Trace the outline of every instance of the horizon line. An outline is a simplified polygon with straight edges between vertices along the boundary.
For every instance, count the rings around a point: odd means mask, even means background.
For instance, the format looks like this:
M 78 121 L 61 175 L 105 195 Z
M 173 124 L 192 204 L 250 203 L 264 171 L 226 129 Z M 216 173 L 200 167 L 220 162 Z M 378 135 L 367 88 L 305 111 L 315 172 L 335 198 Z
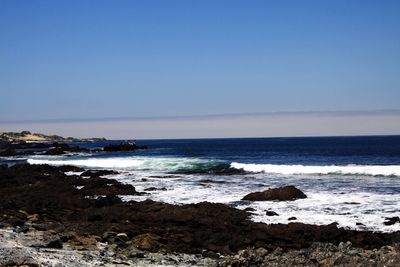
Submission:
M 173 140 L 205 140 L 228 139 L 270 139 L 268 138 L 274 139 L 297 138 L 345 138 L 368 137 L 400 137 L 400 133 L 398 134 L 366 134 L 356 135 L 358 134 L 350 135 L 345 135 L 347 134 L 341 135 L 304 135 L 282 136 L 254 136 L 232 137 L 203 137 L 193 138 L 189 137 L 167 138 L 139 138 L 134 140 L 138 141 L 142 141 Z M 128 139 L 105 139 L 111 141 L 123 141 Z
M 375 110 L 342 110 L 334 111 L 330 110 L 314 111 L 287 111 L 265 112 L 232 113 L 210 114 L 198 115 L 152 116 L 131 116 L 109 117 L 105 117 L 101 118 L 97 117 L 87 118 L 67 118 L 45 119 L 12 120 L 0 120 L 0 124 L 9 124 L 32 123 L 53 123 L 86 122 L 97 122 L 118 121 L 141 120 L 175 120 L 198 119 L 223 118 L 255 116 L 270 116 L 283 115 L 281 116 L 290 115 L 400 115 L 400 109 L 377 109 Z

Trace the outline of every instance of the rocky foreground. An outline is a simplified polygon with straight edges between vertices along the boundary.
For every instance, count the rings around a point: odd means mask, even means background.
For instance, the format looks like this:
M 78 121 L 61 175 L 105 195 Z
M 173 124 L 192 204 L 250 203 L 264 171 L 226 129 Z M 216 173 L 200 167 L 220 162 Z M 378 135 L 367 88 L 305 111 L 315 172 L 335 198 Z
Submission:
M 204 203 L 185 205 L 172 205 L 149 200 L 141 202 L 122 202 L 118 195 L 134 195 L 147 193 L 136 191 L 132 185 L 126 185 L 106 177 L 116 173 L 109 171 L 86 171 L 76 167 L 53 167 L 45 165 L 25 165 L 0 166 L 0 261 L 0 266 L 26 265 L 31 266 L 113 266 L 117 265 L 136 266 L 161 265 L 182 266 L 194 265 L 203 266 L 399 266 L 400 258 L 400 233 L 376 233 L 341 229 L 334 224 L 319 226 L 296 223 L 268 225 L 249 221 L 251 213 L 216 203 Z

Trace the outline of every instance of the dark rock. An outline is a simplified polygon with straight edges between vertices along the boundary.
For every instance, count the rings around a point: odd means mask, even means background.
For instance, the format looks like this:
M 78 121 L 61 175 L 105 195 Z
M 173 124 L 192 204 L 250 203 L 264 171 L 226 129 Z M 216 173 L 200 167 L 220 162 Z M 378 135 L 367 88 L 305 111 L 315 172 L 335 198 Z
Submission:
M 257 192 L 251 193 L 245 196 L 242 200 L 257 201 L 266 201 L 271 200 L 286 201 L 290 201 L 303 198 L 307 198 L 307 196 L 301 191 L 295 187 L 293 186 L 286 186 L 284 187 L 271 189 L 265 190 L 267 191 Z
M 57 169 L 63 172 L 81 172 L 85 170 L 81 168 L 76 166 L 64 165 L 65 166 L 60 166 L 56 167 L 59 168 Z
M 5 157 L 14 156 L 18 155 L 18 154 L 14 148 L 7 148 L 3 149 L 0 149 L 0 157 Z
M 108 196 L 98 198 L 96 202 L 96 207 L 103 207 L 112 206 L 117 204 L 121 204 L 122 202 L 122 200 L 118 197 L 114 195 L 106 195 Z
M 22 226 L 35 214 L 36 221 L 31 223 L 33 228 L 43 231 L 53 230 L 65 240 L 82 247 L 94 247 L 99 236 L 111 245 L 116 245 L 120 248 L 128 248 L 132 245 L 144 250 L 157 251 L 181 252 L 199 254 L 206 253 L 218 255 L 232 253 L 249 247 L 264 248 L 273 252 L 278 246 L 284 251 L 291 249 L 308 248 L 315 242 L 330 242 L 337 243 L 350 241 L 353 247 L 375 248 L 400 242 L 400 232 L 390 233 L 376 233 L 365 231 L 356 231 L 339 228 L 335 225 L 309 225 L 300 223 L 278 224 L 267 225 L 249 220 L 250 213 L 222 204 L 205 202 L 196 204 L 175 205 L 148 200 L 139 202 L 134 201 L 122 202 L 117 196 L 125 186 L 115 180 L 95 177 L 89 179 L 74 175 L 66 176 L 62 169 L 45 165 L 16 165 L 0 168 L 0 222 L 6 226 L 11 226 L 7 222 L 17 219 Z M 116 238 L 116 233 L 124 233 L 130 238 L 124 244 L 122 240 Z M 116 232 L 105 240 L 103 233 Z M 109 196 L 97 199 L 87 196 L 97 196 L 105 194 Z M 85 192 L 84 188 L 78 190 L 75 186 L 83 186 L 91 190 Z M 61 247 L 60 242 L 56 242 L 50 246 Z M 104 187 L 115 188 L 110 191 L 104 191 Z M 75 235 L 68 235 L 72 230 Z M 50 244 L 53 239 L 43 244 Z
M 88 220 L 89 222 L 100 221 L 103 219 L 101 215 L 99 214 L 89 214 L 88 216 Z
M 276 212 L 268 210 L 266 212 L 267 217 L 268 216 L 279 216 Z
M 146 191 L 155 191 L 159 189 L 155 187 L 150 187 L 143 190 Z
M 296 217 L 291 217 L 287 219 L 289 220 L 288 221 L 298 220 L 297 219 Z
M 139 195 L 139 194 L 132 185 L 128 184 L 114 183 L 107 183 L 111 181 L 106 179 L 100 178 L 92 178 L 91 181 L 84 183 L 86 184 L 80 191 L 85 195 L 106 195 L 104 196 L 113 195 Z
M 51 148 L 43 154 L 47 155 L 61 155 L 65 154 L 65 152 L 62 148 L 58 147 L 53 147 L 55 148 Z
M 151 178 L 163 179 L 176 178 L 180 177 L 181 176 L 173 175 L 165 175 L 161 176 L 148 176 Z M 149 179 L 143 178 L 142 181 L 146 181 Z
M 62 249 L 63 247 L 63 243 L 61 239 L 57 238 L 57 239 L 52 240 L 46 245 L 46 249 L 47 248 Z
M 89 150 L 78 146 L 71 146 L 65 143 L 60 143 L 54 142 L 56 143 L 53 143 L 52 147 L 43 154 L 48 155 L 61 155 L 66 153 L 67 152 L 71 152 L 80 153 L 85 152 L 85 153 L 89 152 Z
M 150 187 L 143 190 L 146 191 L 166 191 L 167 189 L 165 187 L 159 188 L 154 187 Z
M 110 145 L 104 146 L 103 151 L 111 152 L 126 151 L 131 151 L 139 149 L 140 147 L 134 143 L 130 142 L 124 142 L 126 143 L 122 143 L 115 145 Z
M 388 226 L 393 225 L 396 223 L 400 223 L 400 217 L 389 217 L 385 218 L 387 220 L 383 223 Z
M 3 223 L 5 223 L 13 227 L 23 227 L 25 223 L 25 219 L 19 218 L 16 216 L 14 217 L 10 217 L 4 220 L 3 219 Z
M 114 241 L 117 245 L 121 247 L 121 246 L 125 246 L 127 241 L 129 241 L 129 239 L 130 239 L 126 233 L 118 233 L 116 236 L 115 234 Z
M 25 233 L 29 231 L 29 229 L 30 231 L 29 226 L 26 225 L 16 228 L 15 232 L 16 231 L 18 233 Z

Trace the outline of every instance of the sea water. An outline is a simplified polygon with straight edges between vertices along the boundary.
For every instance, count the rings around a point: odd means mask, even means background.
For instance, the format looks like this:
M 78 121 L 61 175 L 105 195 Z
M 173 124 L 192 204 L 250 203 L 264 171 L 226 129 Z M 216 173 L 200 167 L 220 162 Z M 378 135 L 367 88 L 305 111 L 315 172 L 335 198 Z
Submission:
M 91 169 L 113 169 L 120 173 L 111 177 L 133 185 L 139 191 L 146 191 L 150 195 L 122 197 L 126 200 L 143 200 L 149 198 L 154 200 L 177 204 L 196 203 L 204 201 L 223 203 L 240 209 L 255 208 L 251 220 L 268 223 L 288 223 L 290 217 L 295 217 L 297 222 L 321 224 L 337 223 L 344 228 L 390 232 L 400 230 L 400 223 L 389 226 L 383 224 L 386 217 L 400 216 L 400 136 L 372 136 L 370 137 L 330 137 L 284 138 L 215 139 L 155 140 L 142 140 L 137 143 L 149 145 L 149 149 L 126 152 L 85 154 L 60 156 L 32 156 L 26 159 L 31 164 L 73 165 Z M 250 202 L 240 200 L 248 193 L 282 186 L 294 185 L 306 194 L 307 198 L 294 201 L 274 201 Z M 79 143 L 79 145 L 89 148 L 95 148 L 120 141 L 107 141 L 109 142 Z M 275 211 L 280 216 L 266 216 L 266 210 Z

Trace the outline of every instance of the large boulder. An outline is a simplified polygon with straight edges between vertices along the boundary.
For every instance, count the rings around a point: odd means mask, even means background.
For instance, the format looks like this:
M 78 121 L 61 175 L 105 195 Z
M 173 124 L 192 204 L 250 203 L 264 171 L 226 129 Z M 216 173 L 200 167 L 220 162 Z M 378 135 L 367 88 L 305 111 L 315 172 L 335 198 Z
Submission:
M 266 190 L 261 192 L 257 192 L 251 193 L 243 197 L 242 200 L 257 201 L 269 201 L 273 200 L 282 201 L 290 201 L 298 199 L 307 198 L 307 196 L 300 190 L 293 186 L 284 186 L 286 187 L 275 188 Z

